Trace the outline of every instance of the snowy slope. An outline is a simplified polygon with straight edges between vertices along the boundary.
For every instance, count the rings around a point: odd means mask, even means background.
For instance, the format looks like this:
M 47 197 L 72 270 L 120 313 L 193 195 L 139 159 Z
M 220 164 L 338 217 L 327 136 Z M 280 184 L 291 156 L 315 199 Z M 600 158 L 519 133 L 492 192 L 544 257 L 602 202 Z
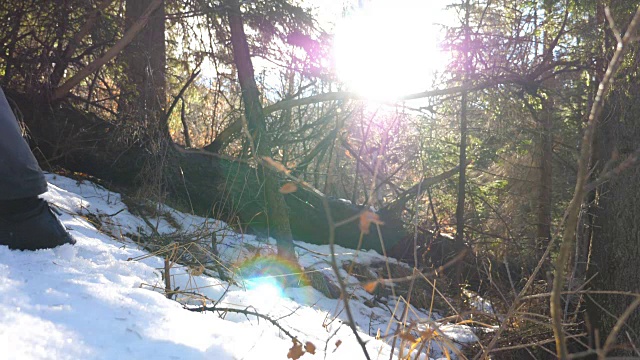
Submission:
M 49 190 L 43 197 L 58 208 L 63 222 L 77 242 L 75 246 L 66 245 L 55 249 L 32 252 L 9 251 L 7 247 L 0 245 L 0 359 L 142 359 L 286 359 L 293 342 L 282 331 L 263 319 L 236 313 L 193 312 L 184 308 L 188 303 L 192 307 L 202 302 L 222 308 L 246 309 L 267 315 L 304 343 L 308 340 L 317 347 L 316 355 L 306 353 L 301 359 L 364 359 L 361 349 L 345 320 L 340 300 L 327 298 L 310 286 L 290 287 L 282 293 L 272 286 L 254 286 L 260 281 L 246 282 L 237 277 L 237 285 L 231 285 L 214 277 L 190 274 L 187 266 L 175 265 L 172 269 L 174 285 L 207 298 L 178 296 L 177 301 L 167 299 L 160 291 L 164 286 L 161 276 L 164 260 L 148 254 L 126 236 L 156 232 L 162 234 L 186 233 L 204 229 L 217 230 L 220 254 L 225 261 L 238 263 L 273 251 L 273 239 L 260 240 L 252 236 L 233 233 L 223 222 L 180 213 L 166 207 L 161 208 L 173 219 L 146 220 L 131 214 L 119 195 L 94 184 L 48 174 Z M 352 306 L 357 325 L 372 357 L 376 359 L 389 359 L 391 346 L 384 341 L 374 339 L 379 328 L 385 334 L 391 314 L 383 308 L 366 306 L 361 300 L 372 296 L 358 286 L 356 278 L 348 278 L 354 293 Z M 328 247 L 302 244 L 306 250 L 299 249 L 300 263 L 306 268 L 332 275 L 328 268 Z M 455 343 L 476 341 L 469 328 L 453 325 L 440 328 Z M 358 254 L 358 262 L 384 261 L 381 256 L 373 252 Z M 426 319 L 428 314 L 412 308 L 410 312 L 415 319 Z M 350 250 L 339 249 L 341 259 L 354 259 Z M 100 219 L 101 232 L 92 225 L 91 219 Z M 436 343 L 431 356 L 443 356 Z M 389 307 L 394 308 L 394 300 L 390 298 Z

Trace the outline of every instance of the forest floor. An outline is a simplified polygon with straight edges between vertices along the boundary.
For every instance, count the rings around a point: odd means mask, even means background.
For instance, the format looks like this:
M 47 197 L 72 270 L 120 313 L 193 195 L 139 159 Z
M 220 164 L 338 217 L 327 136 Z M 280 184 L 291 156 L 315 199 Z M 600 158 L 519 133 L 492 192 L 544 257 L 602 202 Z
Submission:
M 329 263 L 329 247 L 297 243 L 300 268 L 273 259 L 275 240 L 237 233 L 224 222 L 181 213 L 163 205 L 149 204 L 154 216 L 127 207 L 121 195 L 90 182 L 48 173 L 49 191 L 42 196 L 61 212 L 60 218 L 77 242 L 75 246 L 65 245 L 55 249 L 30 252 L 12 251 L 0 245 L 0 355 L 10 359 L 141 359 L 282 359 L 300 357 L 304 359 L 363 359 L 364 354 L 348 323 L 342 301 L 308 285 L 316 279 L 336 280 Z M 423 336 L 424 347 L 421 352 L 432 358 L 456 358 L 464 347 L 478 341 L 472 327 L 433 321 L 441 318 L 437 312 L 409 306 L 406 324 L 413 324 L 405 336 L 393 336 L 406 305 L 398 296 L 367 293 L 359 279 L 342 269 L 350 295 L 350 305 L 358 331 L 372 359 L 394 359 Z M 385 263 L 386 259 L 373 251 L 359 252 L 337 247 L 338 262 L 366 269 Z M 216 233 L 220 263 L 211 265 L 196 248 L 185 246 L 195 234 L 207 234 Z M 172 299 L 167 299 L 163 274 L 166 256 L 170 259 Z M 297 283 L 281 291 L 277 274 L 298 274 Z M 211 310 L 197 313 L 204 305 Z M 298 347 L 287 333 L 299 340 Z M 254 313 L 265 315 L 259 319 Z

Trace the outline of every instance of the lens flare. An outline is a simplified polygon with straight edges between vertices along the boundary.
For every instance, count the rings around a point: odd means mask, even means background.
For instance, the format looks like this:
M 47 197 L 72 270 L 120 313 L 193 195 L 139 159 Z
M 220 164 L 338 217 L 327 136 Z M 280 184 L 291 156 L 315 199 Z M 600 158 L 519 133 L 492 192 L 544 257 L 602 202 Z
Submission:
M 281 284 L 277 282 L 274 278 L 268 277 L 255 277 L 247 280 L 247 289 L 255 293 L 255 295 L 262 299 L 277 299 L 283 297 L 283 290 Z
M 301 287 L 308 286 L 309 282 L 302 269 L 294 262 L 275 256 L 263 256 L 253 258 L 243 262 L 239 267 L 239 271 L 246 282 L 247 289 L 255 294 L 262 301 L 266 301 L 270 299 L 281 299 L 284 295 L 284 285 Z

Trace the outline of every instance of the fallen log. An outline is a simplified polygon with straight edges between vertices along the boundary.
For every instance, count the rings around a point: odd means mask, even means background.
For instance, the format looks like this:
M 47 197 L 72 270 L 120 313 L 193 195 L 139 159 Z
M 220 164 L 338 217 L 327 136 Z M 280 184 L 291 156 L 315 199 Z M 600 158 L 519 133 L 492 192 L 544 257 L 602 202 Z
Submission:
M 94 114 L 82 111 L 62 102 L 52 104 L 36 96 L 29 96 L 7 90 L 7 95 L 17 108 L 30 133 L 30 142 L 43 168 L 59 167 L 75 172 L 85 173 L 100 179 L 108 184 L 135 191 L 147 186 L 149 176 L 161 176 L 164 192 L 158 195 L 171 205 L 181 210 L 203 216 L 212 216 L 224 220 L 237 219 L 242 230 L 269 236 L 266 218 L 267 206 L 257 193 L 260 185 L 255 167 L 245 161 L 231 158 L 208 151 L 183 149 L 169 140 L 163 151 L 158 150 L 157 140 L 140 134 L 135 127 L 104 120 Z M 344 224 L 336 228 L 335 243 L 348 248 L 372 249 L 382 253 L 383 249 L 398 257 L 398 242 L 411 236 L 400 219 L 404 205 L 417 186 L 406 191 L 395 203 L 377 212 L 384 224 L 378 228 L 372 224 L 370 234 L 360 234 L 358 215 L 367 209 L 344 200 L 329 198 L 328 203 L 334 222 Z M 291 230 L 295 239 L 315 244 L 327 244 L 329 240 L 329 226 L 322 199 L 316 192 L 299 187 L 296 192 L 284 196 L 289 209 Z M 423 189 L 454 174 L 457 168 L 423 181 Z
M 161 160 L 151 149 L 155 140 L 140 136 L 133 127 L 103 120 L 94 114 L 83 112 L 66 103 L 49 104 L 39 98 L 7 91 L 7 94 L 18 108 L 30 134 L 30 143 L 44 168 L 60 167 L 75 172 L 85 173 L 100 179 L 106 183 L 130 190 L 139 190 L 149 178 L 149 169 L 160 163 L 165 164 L 161 172 L 152 171 L 163 178 L 165 200 L 174 207 L 203 216 L 215 216 L 224 220 L 238 219 L 241 227 L 251 232 L 268 235 L 265 213 L 267 207 L 258 195 L 259 184 L 256 169 L 246 162 L 203 151 L 188 151 L 171 144 L 164 149 Z M 327 244 L 329 235 L 329 228 L 321 197 L 300 187 L 296 193 L 285 195 L 287 204 L 290 208 L 290 221 L 294 239 L 316 244 Z M 336 199 L 329 199 L 330 210 L 336 223 L 356 216 L 356 220 L 336 228 L 335 244 L 350 248 L 359 247 L 360 233 L 357 216 L 364 208 Z M 399 215 L 383 211 L 378 214 L 384 223 L 379 234 L 373 225 L 370 234 L 363 235 L 361 249 L 373 249 L 382 253 L 381 237 L 387 250 L 407 234 Z

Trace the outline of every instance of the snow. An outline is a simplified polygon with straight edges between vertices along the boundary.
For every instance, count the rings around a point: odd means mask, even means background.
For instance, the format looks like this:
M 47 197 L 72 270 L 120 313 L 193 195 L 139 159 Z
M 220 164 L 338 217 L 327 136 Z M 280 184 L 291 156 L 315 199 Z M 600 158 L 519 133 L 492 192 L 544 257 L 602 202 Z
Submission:
M 263 319 L 239 313 L 214 311 L 196 312 L 185 309 L 203 305 L 253 311 L 269 316 L 303 343 L 309 341 L 317 347 L 316 355 L 306 353 L 301 359 L 364 359 L 362 351 L 348 325 L 341 300 L 328 298 L 310 286 L 290 287 L 282 290 L 274 286 L 273 278 L 261 275 L 252 279 L 242 278 L 261 271 L 260 261 L 243 266 L 249 259 L 259 259 L 274 252 L 276 240 L 235 233 L 225 222 L 182 213 L 165 206 L 155 206 L 163 216 L 142 218 L 139 211 L 131 212 L 120 195 L 87 181 L 79 181 L 48 173 L 49 191 L 42 196 L 61 212 L 60 219 L 77 241 L 76 246 L 66 245 L 54 249 L 31 252 L 11 251 L 5 246 L 0 246 L 0 354 L 6 359 L 141 359 L 285 359 L 293 342 L 281 330 Z M 220 254 L 225 263 L 238 265 L 234 285 L 222 280 L 213 271 L 194 271 L 193 267 L 175 264 L 172 269 L 173 286 L 185 292 L 169 300 L 163 295 L 164 283 L 161 276 L 164 264 L 163 258 L 150 254 L 131 239 L 152 234 L 176 235 L 187 234 L 204 230 L 216 232 Z M 390 359 L 391 341 L 375 340 L 378 329 L 384 335 L 391 317 L 390 309 L 404 309 L 404 304 L 395 299 L 388 299 L 388 308 L 365 305 L 365 300 L 373 297 L 359 285 L 358 279 L 344 273 L 349 290 L 354 294 L 350 302 L 356 325 L 373 359 Z M 329 265 L 329 247 L 298 243 L 299 263 L 305 270 L 321 272 L 331 279 L 335 279 Z M 456 325 L 441 325 L 440 329 L 455 348 L 448 351 L 455 353 L 462 343 L 478 341 L 470 327 Z M 365 265 L 385 261 L 384 257 L 372 251 L 357 253 L 357 262 Z M 338 261 L 354 260 L 354 251 L 336 247 Z M 428 312 L 410 307 L 412 319 L 429 319 Z M 430 357 L 443 357 L 442 345 L 434 343 Z
M 494 315 L 498 314 L 495 312 L 493 304 L 489 300 L 485 299 L 476 293 L 467 289 L 463 289 L 463 293 L 469 300 L 469 302 L 473 308 L 482 313 L 496 316 Z

